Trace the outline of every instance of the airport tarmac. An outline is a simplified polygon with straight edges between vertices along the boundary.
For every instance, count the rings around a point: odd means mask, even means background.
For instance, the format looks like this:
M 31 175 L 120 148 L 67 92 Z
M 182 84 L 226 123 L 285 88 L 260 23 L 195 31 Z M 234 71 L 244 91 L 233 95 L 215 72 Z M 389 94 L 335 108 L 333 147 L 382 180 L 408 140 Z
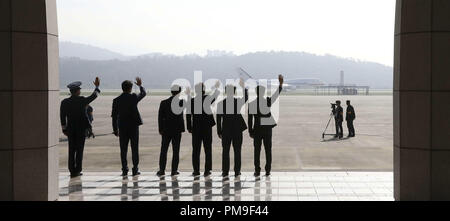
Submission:
M 393 171 L 393 113 L 392 96 L 280 96 L 280 115 L 278 125 L 274 130 L 273 137 L 273 171 Z M 111 110 L 113 96 L 101 96 L 92 103 L 95 119 L 93 126 L 97 138 L 87 140 L 84 153 L 83 170 L 96 172 L 107 171 L 120 173 L 121 169 L 119 143 L 118 138 L 112 135 Z M 158 166 L 161 137 L 158 132 L 157 117 L 160 101 L 166 98 L 165 96 L 154 96 L 150 94 L 138 105 L 145 124 L 140 129 L 140 170 L 146 172 L 157 172 Z M 351 139 L 335 140 L 330 137 L 322 138 L 322 134 L 331 113 L 330 103 L 338 99 L 343 101 L 345 110 L 345 100 L 350 99 L 355 109 L 357 118 L 355 122 L 356 137 Z M 191 135 L 187 132 L 183 134 L 181 145 L 179 170 L 187 172 L 192 171 L 191 154 Z M 248 131 L 245 131 L 242 152 L 242 171 L 253 171 L 253 141 L 248 135 Z M 213 171 L 221 171 L 221 158 L 222 150 L 216 127 L 213 127 Z M 67 154 L 68 150 L 64 135 L 61 132 L 60 152 L 60 170 L 67 173 Z M 171 149 L 169 149 L 167 171 L 170 171 L 171 155 Z M 261 154 L 261 163 L 263 168 L 265 161 L 264 150 Z M 204 154 L 202 151 L 201 162 L 202 169 L 204 162 Z M 348 132 L 344 121 L 344 135 L 346 136 Z M 328 131 L 334 132 L 334 124 L 332 124 Z M 131 149 L 129 155 L 129 163 L 131 168 Z

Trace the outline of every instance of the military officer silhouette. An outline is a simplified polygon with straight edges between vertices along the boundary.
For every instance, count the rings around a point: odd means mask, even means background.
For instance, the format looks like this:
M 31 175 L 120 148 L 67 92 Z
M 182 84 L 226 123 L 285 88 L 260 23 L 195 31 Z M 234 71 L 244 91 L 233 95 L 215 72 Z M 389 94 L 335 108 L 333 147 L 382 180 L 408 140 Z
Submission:
M 215 86 L 215 92 L 211 95 L 206 95 L 204 83 L 200 83 L 195 86 L 196 97 L 192 98 L 186 116 L 188 132 L 192 134 L 192 142 L 193 150 L 192 152 L 193 176 L 200 176 L 200 161 L 201 145 L 203 144 L 205 155 L 205 167 L 204 176 L 210 176 L 212 168 L 212 129 L 216 124 L 211 107 L 219 95 L 218 87 L 220 86 L 220 82 L 218 80 Z
M 254 175 L 257 177 L 260 176 L 260 157 L 261 147 L 263 143 L 264 145 L 266 160 L 266 167 L 265 165 L 266 176 L 270 176 L 271 172 L 272 154 L 272 132 L 273 128 L 277 125 L 271 113 L 271 106 L 275 103 L 279 96 L 282 90 L 283 86 L 284 79 L 282 75 L 279 75 L 279 87 L 271 97 L 265 97 L 266 89 L 262 86 L 257 86 L 256 88 L 257 98 L 253 101 L 249 103 L 248 108 L 248 127 L 250 135 L 254 142 L 254 161 L 255 171 Z
M 341 101 L 337 100 L 339 101 L 336 101 L 336 109 L 334 115 L 335 113 L 335 119 L 336 133 L 335 138 L 339 138 L 339 139 L 343 138 L 343 125 L 342 127 L 343 119 L 343 109 L 341 106 Z
M 353 123 L 356 118 L 356 116 L 354 108 L 351 104 L 351 101 L 349 100 L 347 100 L 346 105 L 347 103 L 346 116 L 347 125 L 349 133 L 348 137 L 355 137 L 355 132 L 354 125 Z
M 82 176 L 82 170 L 83 154 L 86 136 L 86 131 L 90 126 L 90 122 L 86 113 L 86 107 L 97 98 L 100 91 L 98 87 L 100 86 L 100 81 L 98 77 L 94 81 L 95 88 L 94 92 L 88 97 L 80 96 L 82 82 L 74 82 L 68 85 L 71 95 L 70 97 L 63 100 L 60 107 L 60 120 L 63 132 L 68 138 L 68 144 L 69 148 L 68 155 L 68 167 L 71 177 Z
M 227 85 L 225 88 L 226 98 L 217 104 L 217 133 L 222 142 L 222 176 L 226 178 L 229 174 L 230 166 L 230 148 L 233 144 L 234 158 L 234 167 L 235 177 L 240 176 L 241 172 L 241 153 L 243 138 L 243 132 L 248 128 L 241 113 L 242 108 L 248 100 L 248 90 L 245 88 L 244 81 L 240 78 L 240 85 L 244 92 L 244 97 L 240 98 L 235 98 L 236 88 L 234 85 Z
M 136 94 L 132 93 L 133 83 L 130 81 L 124 81 L 122 84 L 123 93 L 113 100 L 112 115 L 113 134 L 119 138 L 122 168 L 122 176 L 127 176 L 129 172 L 127 160 L 128 146 L 131 142 L 132 161 L 133 165 L 132 171 L 132 175 L 135 176 L 140 174 L 138 166 L 139 164 L 139 128 L 143 123 L 138 108 L 138 104 L 146 95 L 146 91 L 142 85 L 142 81 L 138 76 L 135 83 L 140 89 L 140 93 Z
M 165 170 L 166 166 L 168 149 L 171 142 L 172 144 L 172 152 L 173 150 L 172 160 L 171 175 L 174 176 L 179 175 L 178 169 L 179 159 L 180 144 L 183 132 L 185 132 L 184 117 L 183 113 L 185 102 L 183 99 L 180 99 L 181 87 L 178 85 L 173 85 L 171 89 L 172 96 L 165 100 L 161 101 L 159 109 L 158 120 L 159 133 L 162 137 L 160 157 L 159 164 L 160 168 L 156 175 L 161 176 L 165 175 Z M 190 93 L 190 89 L 186 89 L 186 94 Z

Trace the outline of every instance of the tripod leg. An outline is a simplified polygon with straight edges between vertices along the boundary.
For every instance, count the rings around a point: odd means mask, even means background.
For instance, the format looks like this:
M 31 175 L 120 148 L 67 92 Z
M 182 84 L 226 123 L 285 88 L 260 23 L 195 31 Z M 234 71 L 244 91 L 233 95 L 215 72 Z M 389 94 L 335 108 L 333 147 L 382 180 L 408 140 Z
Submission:
M 323 133 L 324 135 L 326 132 L 326 131 L 328 128 L 330 124 L 331 120 L 333 116 L 334 115 L 331 115 L 326 127 Z

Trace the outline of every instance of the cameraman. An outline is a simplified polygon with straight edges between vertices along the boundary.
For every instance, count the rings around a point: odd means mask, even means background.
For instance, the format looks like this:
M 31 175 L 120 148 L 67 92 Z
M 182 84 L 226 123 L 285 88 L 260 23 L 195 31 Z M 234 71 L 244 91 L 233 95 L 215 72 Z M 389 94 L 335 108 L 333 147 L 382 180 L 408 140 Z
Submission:
M 333 112 L 335 120 L 336 129 L 336 133 L 335 138 L 343 139 L 343 125 L 342 127 L 343 120 L 343 109 L 341 106 L 341 101 L 337 100 L 339 101 L 336 101 L 336 105 L 334 106 L 333 104 Z

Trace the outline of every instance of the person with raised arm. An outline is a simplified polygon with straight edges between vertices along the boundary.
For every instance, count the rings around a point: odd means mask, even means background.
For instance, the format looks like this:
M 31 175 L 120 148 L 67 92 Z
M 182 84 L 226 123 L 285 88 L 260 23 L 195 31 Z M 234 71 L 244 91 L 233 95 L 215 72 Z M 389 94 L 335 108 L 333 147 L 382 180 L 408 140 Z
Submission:
M 119 137 L 120 145 L 120 151 L 122 167 L 122 176 L 127 176 L 129 171 L 127 160 L 128 146 L 131 142 L 132 161 L 133 165 L 132 171 L 132 175 L 135 176 L 140 174 L 138 166 L 139 164 L 139 128 L 143 123 L 143 122 L 138 109 L 138 103 L 146 96 L 146 92 L 142 84 L 142 80 L 137 76 L 135 84 L 141 89 L 139 94 L 132 93 L 133 83 L 127 80 L 122 83 L 122 87 L 123 93 L 113 100 L 112 113 L 112 120 L 113 132 L 116 137 Z
M 159 163 L 159 171 L 157 172 L 157 176 L 164 176 L 166 167 L 169 144 L 172 143 L 172 149 L 173 153 L 172 157 L 171 176 L 175 176 L 179 175 L 178 169 L 179 161 L 180 142 L 181 142 L 182 135 L 185 131 L 183 111 L 185 107 L 185 100 L 181 99 L 180 100 L 181 88 L 179 85 L 173 85 L 171 89 L 171 95 L 168 99 L 161 101 L 159 109 L 158 119 L 158 123 L 159 133 L 162 138 L 161 145 L 161 149 Z M 187 87 L 185 93 L 189 96 L 191 90 Z
M 93 83 L 95 86 L 94 92 L 88 97 L 81 96 L 81 82 L 74 82 L 68 85 L 71 95 L 70 97 L 63 100 L 60 107 L 60 120 L 63 132 L 68 138 L 68 144 L 69 148 L 68 155 L 68 170 L 69 168 L 71 178 L 77 177 L 82 175 L 82 170 L 83 154 L 86 136 L 86 130 L 90 128 L 90 122 L 86 113 L 86 107 L 97 98 L 99 93 L 100 79 L 97 77 Z
M 248 100 L 248 91 L 245 87 L 243 79 L 240 79 L 239 85 L 244 92 L 244 97 L 239 98 L 235 98 L 237 88 L 233 85 L 227 85 L 225 88 L 226 98 L 217 104 L 217 132 L 219 137 L 222 141 L 222 176 L 226 178 L 229 174 L 230 166 L 230 148 L 233 144 L 234 160 L 234 167 L 235 177 L 241 176 L 241 154 L 243 139 L 243 132 L 248 128 L 240 111 Z
M 202 82 L 195 86 L 196 97 L 189 99 L 191 100 L 189 108 L 186 115 L 188 132 L 192 134 L 192 142 L 193 150 L 192 154 L 193 174 L 194 177 L 200 175 L 200 157 L 202 142 L 205 153 L 205 166 L 204 177 L 211 175 L 212 165 L 212 129 L 216 124 L 212 111 L 212 105 L 220 94 L 218 89 L 220 85 L 220 81 L 217 81 L 214 87 L 215 92 L 211 95 L 206 95 L 205 86 Z
M 254 163 L 255 171 L 254 175 L 257 177 L 260 176 L 261 169 L 260 166 L 260 155 L 262 144 L 264 144 L 265 153 L 266 159 L 266 167 L 265 165 L 266 176 L 270 176 L 271 172 L 272 156 L 272 132 L 273 128 L 277 126 L 276 122 L 272 115 L 271 111 L 271 107 L 277 100 L 283 88 L 284 77 L 280 74 L 278 78 L 279 82 L 279 87 L 271 97 L 265 97 L 266 92 L 266 88 L 262 86 L 258 85 L 256 88 L 257 98 L 253 101 L 249 103 L 248 112 L 248 125 L 250 137 L 253 138 L 254 144 Z

